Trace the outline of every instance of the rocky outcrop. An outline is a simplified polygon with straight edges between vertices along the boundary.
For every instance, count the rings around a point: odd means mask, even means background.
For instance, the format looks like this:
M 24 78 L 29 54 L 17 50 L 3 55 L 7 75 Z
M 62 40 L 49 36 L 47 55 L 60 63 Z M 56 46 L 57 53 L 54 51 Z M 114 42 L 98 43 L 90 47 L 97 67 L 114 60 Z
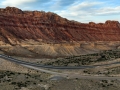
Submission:
M 74 21 L 70 21 L 66 19 L 61 17 L 54 13 L 48 12 L 47 13 L 42 11 L 23 11 L 14 7 L 7 7 L 4 9 L 0 9 L 0 40 L 4 41 L 8 43 L 11 43 L 10 39 L 12 39 L 14 41 L 18 41 L 28 39 L 33 39 L 35 40 L 40 39 L 44 41 L 58 42 L 65 41 L 120 41 L 120 36 L 119 38 L 120 32 L 120 23 L 117 21 L 107 21 L 104 23 L 100 23 L 96 24 L 93 22 L 88 23 L 90 24 L 79 23 Z
M 0 45 L 4 46 L 11 45 L 12 47 L 16 45 L 23 46 L 29 50 L 31 50 L 31 47 L 34 51 L 35 50 L 39 47 L 37 47 L 34 45 L 39 45 L 40 49 L 41 50 L 34 53 L 41 53 L 40 51 L 42 50 L 42 54 L 46 53 L 49 54 L 50 52 L 51 51 L 47 52 L 50 48 L 50 50 L 54 51 L 55 55 L 57 55 L 61 52 L 62 53 L 68 53 L 65 55 L 72 55 L 74 54 L 78 55 L 81 49 L 79 51 L 80 46 L 82 46 L 82 47 L 87 44 L 83 43 L 82 45 L 81 42 L 92 42 L 94 43 L 91 45 L 95 45 L 95 42 L 100 41 L 104 41 L 103 43 L 105 42 L 120 41 L 120 23 L 117 21 L 111 21 L 109 20 L 104 23 L 96 23 L 92 22 L 86 23 L 82 23 L 74 21 L 70 21 L 66 19 L 61 17 L 54 13 L 41 11 L 23 11 L 17 8 L 13 7 L 8 7 L 1 9 L 0 10 Z M 57 44 L 59 47 L 62 44 L 66 45 L 66 43 L 69 43 L 70 46 L 72 46 L 74 46 L 69 48 L 65 46 L 64 45 L 62 49 L 63 51 L 58 50 L 60 47 L 57 49 L 54 47 L 58 47 L 53 45 L 51 49 L 51 44 Z M 44 44 L 48 44 L 48 50 L 45 50 L 45 48 Z M 75 46 L 71 44 L 76 44 L 77 42 L 77 48 L 72 48 L 74 47 Z M 26 47 L 30 45 L 31 46 L 30 48 Z M 41 45 L 43 45 L 43 48 L 40 46 Z M 33 48 L 32 44 L 33 45 L 35 46 Z M 3 47 L 2 50 L 4 51 Z M 65 48 L 65 49 L 63 50 L 64 47 Z M 68 50 L 72 49 L 71 50 L 71 51 Z M 76 50 L 77 50 L 78 51 L 73 51 Z M 7 50 L 8 51 L 11 49 Z M 79 46 L 78 44 L 79 42 Z

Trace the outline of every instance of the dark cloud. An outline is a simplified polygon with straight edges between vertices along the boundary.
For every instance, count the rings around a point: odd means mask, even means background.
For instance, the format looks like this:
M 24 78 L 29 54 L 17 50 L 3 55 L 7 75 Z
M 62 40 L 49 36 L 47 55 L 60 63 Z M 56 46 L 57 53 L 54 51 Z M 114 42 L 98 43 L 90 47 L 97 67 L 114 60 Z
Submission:
M 61 7 L 62 6 L 68 6 L 72 4 L 76 1 L 78 0 L 61 0 L 59 2 Z

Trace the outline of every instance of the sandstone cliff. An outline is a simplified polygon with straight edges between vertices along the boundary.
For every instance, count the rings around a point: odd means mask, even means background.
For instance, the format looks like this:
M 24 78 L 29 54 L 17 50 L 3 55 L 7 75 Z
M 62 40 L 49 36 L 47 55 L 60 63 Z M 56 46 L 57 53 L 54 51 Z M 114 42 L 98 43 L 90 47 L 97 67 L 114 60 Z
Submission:
M 13 50 L 12 52 L 14 52 L 14 51 L 13 47 L 17 45 L 23 46 L 19 49 L 21 50 L 21 48 L 27 49 L 29 51 L 33 51 L 30 53 L 34 53 L 46 55 L 75 55 L 73 54 L 78 55 L 85 52 L 84 48 L 90 50 L 92 47 L 92 50 L 100 50 L 106 48 L 108 49 L 110 47 L 110 49 L 115 48 L 119 46 L 118 42 L 120 41 L 120 23 L 117 21 L 111 21 L 109 20 L 104 23 L 96 23 L 92 22 L 86 23 L 82 23 L 74 21 L 70 21 L 66 19 L 61 17 L 54 13 L 41 11 L 23 11 L 17 8 L 13 7 L 8 7 L 1 9 L 0 10 L 0 44 L 2 48 L 0 49 L 6 52 Z M 101 47 L 98 47 L 99 43 L 98 42 L 102 43 Z M 114 41 L 116 43 L 117 41 L 117 44 L 110 44 Z M 7 49 L 5 48 L 7 47 L 11 47 L 12 48 Z M 109 42 L 110 45 L 109 45 L 105 42 Z M 52 44 L 57 44 L 55 45 L 50 45 Z M 60 45 L 63 44 L 64 42 L 64 45 Z

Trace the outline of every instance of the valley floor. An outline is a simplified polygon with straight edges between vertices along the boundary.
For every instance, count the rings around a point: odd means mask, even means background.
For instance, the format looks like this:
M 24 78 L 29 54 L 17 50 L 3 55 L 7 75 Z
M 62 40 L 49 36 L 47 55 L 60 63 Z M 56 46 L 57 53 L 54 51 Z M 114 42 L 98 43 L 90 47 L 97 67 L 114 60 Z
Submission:
M 117 77 L 115 76 L 120 76 L 120 64 L 101 67 L 97 67 L 92 69 L 90 68 L 86 69 L 72 70 L 62 70 L 64 71 L 58 70 L 48 70 L 51 71 L 59 73 L 65 73 L 69 75 L 68 77 L 64 77 L 56 74 L 51 75 L 51 74 L 44 73 L 38 70 L 36 70 L 30 69 L 14 63 L 7 61 L 3 59 L 0 59 L 0 88 L 3 90 L 119 90 L 120 86 L 119 87 L 120 79 L 120 78 L 116 79 L 116 78 L 111 79 L 107 78 L 102 79 L 96 78 L 85 78 L 86 75 L 91 77 L 100 76 L 104 76 L 108 77 L 112 76 Z M 98 62 L 90 65 L 95 65 L 108 64 L 116 62 L 120 62 L 120 58 L 117 59 L 108 61 L 106 61 Z M 42 61 L 46 59 L 35 59 L 31 58 L 15 57 L 16 58 L 22 60 L 37 62 L 35 61 Z M 74 75 L 75 73 L 76 74 L 79 76 L 71 77 L 70 76 Z M 83 77 L 80 76 L 83 75 Z

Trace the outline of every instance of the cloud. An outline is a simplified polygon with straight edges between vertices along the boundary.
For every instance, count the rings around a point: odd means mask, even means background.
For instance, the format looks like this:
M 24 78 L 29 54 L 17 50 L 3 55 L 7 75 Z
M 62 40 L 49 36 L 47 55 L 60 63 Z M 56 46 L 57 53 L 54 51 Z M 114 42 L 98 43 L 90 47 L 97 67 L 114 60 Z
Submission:
M 57 0 L 57 2 L 58 2 L 60 6 L 68 6 L 74 3 L 76 0 Z
M 102 3 L 98 2 L 91 2 L 93 3 L 87 2 L 83 2 L 81 3 L 77 4 L 79 3 L 75 3 L 71 6 L 70 10 L 73 11 L 83 10 L 87 10 L 87 11 L 95 6 L 99 5 L 100 4 Z
M 97 1 L 90 3 L 92 2 L 85 1 L 83 2 L 76 2 L 71 5 L 65 10 L 60 11 L 56 11 L 56 13 L 57 13 L 63 17 L 67 18 L 71 20 L 74 19 L 72 20 L 82 21 L 86 21 L 84 22 L 88 21 L 92 21 L 93 18 L 95 21 L 100 20 L 98 21 L 103 20 L 102 18 L 104 17 L 104 20 L 106 19 L 113 19 L 113 16 L 115 20 L 116 19 L 118 19 L 118 17 L 118 16 L 116 15 L 120 15 L 120 6 L 116 6 L 111 4 L 112 6 L 105 4 L 109 2 L 101 2 L 99 1 L 95 2 Z M 98 19 L 96 18 L 94 17 L 98 17 Z M 109 16 L 107 17 L 104 16 Z M 114 16 L 117 16 L 117 17 L 115 17 Z M 112 16 L 112 18 L 110 17 Z M 101 19 L 99 19 L 100 17 Z
M 50 8 L 54 10 L 59 10 L 57 9 L 61 10 L 64 9 L 75 2 L 77 0 L 52 0 L 54 4 L 50 7 Z
M 96 15 L 112 15 L 117 14 L 115 15 L 120 14 L 120 6 L 116 6 L 118 7 L 108 7 L 100 8 L 100 9 L 95 11 L 96 13 Z
M 92 2 L 94 3 L 86 2 L 82 2 L 80 3 L 76 2 L 74 3 L 67 8 L 66 10 L 58 11 L 56 12 L 59 13 L 61 15 L 67 17 L 65 16 L 70 17 L 75 17 L 73 18 L 78 17 L 82 18 L 87 17 L 93 14 L 93 10 L 95 10 L 95 6 L 101 3 L 97 2 Z
M 35 2 L 37 0 L 5 0 L 1 2 L 1 5 L 4 6 L 15 6 L 15 7 L 28 3 Z

